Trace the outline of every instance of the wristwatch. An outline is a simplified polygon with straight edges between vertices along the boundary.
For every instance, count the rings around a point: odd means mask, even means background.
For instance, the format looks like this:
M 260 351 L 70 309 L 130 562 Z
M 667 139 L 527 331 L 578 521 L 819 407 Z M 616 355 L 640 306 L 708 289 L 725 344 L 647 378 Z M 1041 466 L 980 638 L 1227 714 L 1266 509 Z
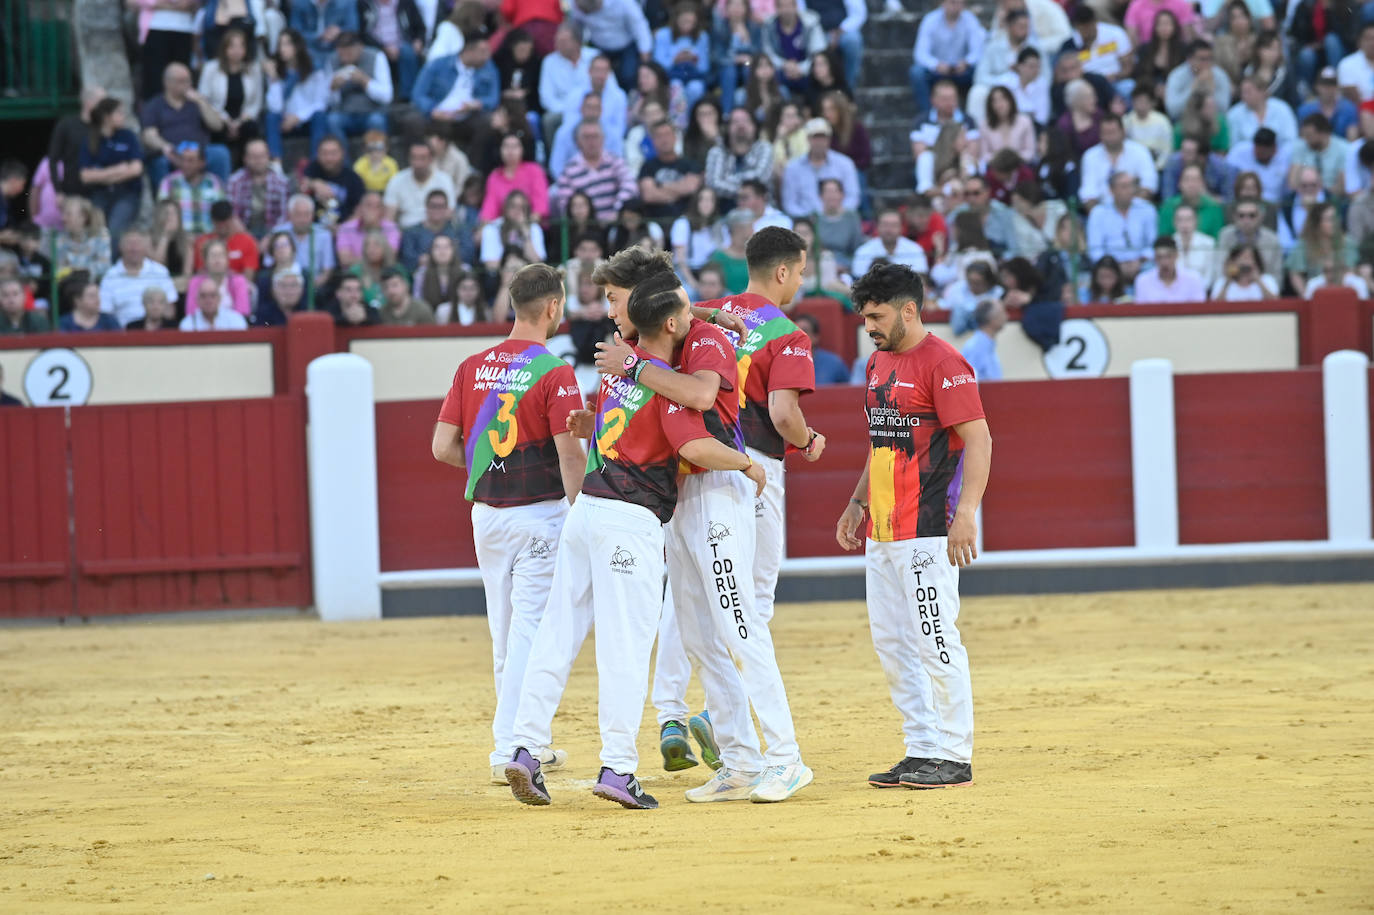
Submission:
M 636 354 L 632 352 L 624 359 L 623 368 L 626 376 L 633 378 L 635 369 L 641 361 L 641 358 Z

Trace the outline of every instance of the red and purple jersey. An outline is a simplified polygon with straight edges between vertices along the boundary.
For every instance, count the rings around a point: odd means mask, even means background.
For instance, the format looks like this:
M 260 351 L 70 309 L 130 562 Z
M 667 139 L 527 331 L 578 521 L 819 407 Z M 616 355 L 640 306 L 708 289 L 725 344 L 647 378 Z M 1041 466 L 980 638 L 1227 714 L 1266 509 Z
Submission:
M 594 444 L 589 450 L 587 472 L 582 489 L 584 493 L 648 507 L 664 524 L 673 516 L 677 502 L 678 450 L 689 441 L 709 437 L 700 412 L 686 408 L 625 377 L 603 374 L 597 397 Z M 636 346 L 635 351 L 640 357 L 666 369 L 670 366 Z
M 949 520 L 961 490 L 964 441 L 949 427 L 985 417 L 973 371 L 956 349 L 931 333 L 920 344 L 903 353 L 877 351 L 869 360 L 866 407 L 871 447 L 869 474 L 870 537 L 876 541 L 893 541 L 947 535 Z
M 437 420 L 457 426 L 464 435 L 468 475 L 466 498 L 500 508 L 561 499 L 565 494 L 554 436 L 567 431 L 568 414 L 584 407 L 572 367 L 541 345 L 530 341 L 508 340 L 467 358 L 459 367 Z
M 709 322 L 693 319 L 687 336 L 677 354 L 675 370 L 683 374 L 692 375 L 699 371 L 715 372 L 721 379 L 714 408 L 703 412 L 704 425 L 711 437 L 738 451 L 744 451 L 744 441 L 739 419 L 738 397 L 735 390 L 738 374 L 738 366 L 733 346 L 725 332 Z M 703 469 L 682 460 L 679 470 L 685 474 L 704 472 Z
M 768 409 L 768 394 L 776 390 L 793 389 L 803 394 L 814 390 L 815 378 L 810 339 L 775 305 L 757 294 L 745 293 L 699 304 L 706 308 L 719 308 L 742 319 L 749 331 L 736 347 L 738 367 L 738 401 L 745 444 L 778 460 L 785 456 L 787 445 L 773 425 Z

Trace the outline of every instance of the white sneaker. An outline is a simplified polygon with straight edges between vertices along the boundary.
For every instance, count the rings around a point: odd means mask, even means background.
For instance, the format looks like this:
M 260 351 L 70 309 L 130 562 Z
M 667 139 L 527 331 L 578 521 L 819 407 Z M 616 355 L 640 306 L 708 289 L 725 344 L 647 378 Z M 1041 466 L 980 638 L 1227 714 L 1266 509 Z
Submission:
M 813 779 L 813 772 L 804 764 L 799 762 L 793 764 L 767 767 L 763 772 L 757 785 L 749 795 L 749 800 L 756 803 L 768 803 L 785 801 L 798 791 L 810 784 Z
M 543 751 L 539 757 L 541 770 L 554 771 L 562 769 L 566 764 L 568 757 L 567 751 L 560 749 Z M 505 773 L 506 762 L 491 765 L 491 785 L 508 786 L 508 780 Z
M 716 772 L 712 779 L 696 788 L 685 791 L 685 796 L 688 801 L 699 803 L 742 800 L 749 799 L 751 793 L 760 782 L 761 773 L 747 773 L 735 772 L 725 767 Z

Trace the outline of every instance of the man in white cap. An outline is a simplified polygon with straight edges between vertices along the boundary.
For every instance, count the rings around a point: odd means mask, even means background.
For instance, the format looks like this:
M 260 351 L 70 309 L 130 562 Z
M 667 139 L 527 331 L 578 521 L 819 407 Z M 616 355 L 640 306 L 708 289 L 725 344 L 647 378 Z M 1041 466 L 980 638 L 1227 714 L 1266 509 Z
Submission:
M 850 157 L 831 149 L 832 127 L 823 118 L 813 118 L 804 125 L 810 148 L 807 153 L 790 161 L 785 168 L 782 179 L 781 200 L 783 210 L 794 219 L 804 218 L 820 212 L 822 208 L 819 191 L 820 182 L 824 179 L 835 179 L 841 182 L 844 192 L 844 209 L 858 209 L 860 201 L 860 187 L 857 168 Z

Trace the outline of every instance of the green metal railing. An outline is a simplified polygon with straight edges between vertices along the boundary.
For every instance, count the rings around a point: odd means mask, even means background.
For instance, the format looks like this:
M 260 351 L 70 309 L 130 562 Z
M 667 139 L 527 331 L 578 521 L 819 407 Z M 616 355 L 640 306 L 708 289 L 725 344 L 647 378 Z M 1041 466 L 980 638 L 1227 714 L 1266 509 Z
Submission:
M 0 120 L 54 117 L 71 109 L 77 104 L 78 80 L 71 0 L 0 0 Z

